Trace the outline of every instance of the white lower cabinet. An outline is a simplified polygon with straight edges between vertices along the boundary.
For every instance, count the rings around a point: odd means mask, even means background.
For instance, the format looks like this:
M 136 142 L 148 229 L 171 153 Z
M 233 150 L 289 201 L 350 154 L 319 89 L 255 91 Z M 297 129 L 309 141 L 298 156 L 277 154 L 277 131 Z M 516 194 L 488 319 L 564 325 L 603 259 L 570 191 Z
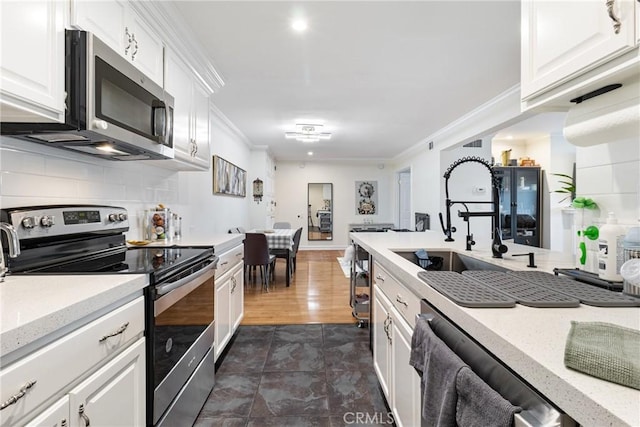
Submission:
M 409 363 L 411 351 L 411 338 L 413 331 L 405 321 L 395 314 L 392 308 L 392 330 L 391 337 L 392 341 L 391 352 L 391 369 L 392 387 L 394 394 L 392 409 L 397 426 L 420 426 L 421 420 L 421 412 L 420 377 L 415 370 Z
M 240 324 L 244 315 L 244 276 L 243 259 L 244 249 L 243 245 L 239 245 L 234 248 L 220 255 L 215 281 L 216 287 L 214 304 L 215 318 L 215 359 L 217 360 L 220 355 L 223 351 Z
M 143 426 L 145 421 L 145 341 L 142 337 L 135 343 L 75 388 L 69 394 L 69 398 L 71 413 L 71 426 Z
M 378 264 L 374 263 L 374 280 L 373 317 L 372 323 L 374 368 L 388 404 L 392 411 L 396 425 L 400 427 L 421 426 L 421 407 L 420 378 L 415 370 L 409 363 L 411 348 L 411 339 L 415 322 L 414 318 L 419 312 L 419 299 L 401 284 Z
M 390 406 L 391 402 L 390 383 L 389 378 L 391 374 L 391 349 L 392 339 L 388 329 L 388 325 L 391 320 L 390 314 L 391 304 L 378 287 L 374 286 L 373 322 L 371 322 L 373 329 L 373 346 L 374 368 L 378 378 L 381 387 Z
M 145 426 L 145 374 L 144 301 L 142 296 L 119 307 L 115 307 L 108 313 L 0 370 L 0 402 L 15 401 L 0 412 L 0 427 L 17 425 L 66 427 L 91 425 L 96 426 Z
M 229 302 L 230 302 L 231 272 L 229 272 L 221 279 L 216 278 L 216 287 L 214 304 L 215 318 L 215 359 L 216 361 L 231 338 L 230 310 L 231 308 Z
M 52 427 L 68 427 L 69 425 L 70 413 L 69 396 L 64 396 L 44 411 L 30 422 L 25 425 L 25 427 L 39 427 L 43 426 Z

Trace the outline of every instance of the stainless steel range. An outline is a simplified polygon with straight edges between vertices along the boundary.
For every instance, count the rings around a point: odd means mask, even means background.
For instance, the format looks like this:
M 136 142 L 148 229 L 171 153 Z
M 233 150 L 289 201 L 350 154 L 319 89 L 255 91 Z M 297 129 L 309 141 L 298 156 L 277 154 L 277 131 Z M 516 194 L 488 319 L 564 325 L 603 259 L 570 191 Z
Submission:
M 217 261 L 212 249 L 175 247 L 167 248 L 139 247 L 127 248 L 124 234 L 129 228 L 128 214 L 124 208 L 108 206 L 72 205 L 60 205 L 4 209 L 0 210 L 0 220 L 6 233 L 2 238 L 3 257 L 10 274 L 147 274 L 150 285 L 145 291 L 146 300 L 147 386 L 147 425 L 161 426 L 192 425 L 214 384 L 214 272 Z M 15 237 L 19 240 L 19 251 L 15 250 Z M 12 254 L 17 256 L 9 257 L 8 247 L 13 248 Z M 14 239 L 10 242 L 6 237 L 13 234 Z

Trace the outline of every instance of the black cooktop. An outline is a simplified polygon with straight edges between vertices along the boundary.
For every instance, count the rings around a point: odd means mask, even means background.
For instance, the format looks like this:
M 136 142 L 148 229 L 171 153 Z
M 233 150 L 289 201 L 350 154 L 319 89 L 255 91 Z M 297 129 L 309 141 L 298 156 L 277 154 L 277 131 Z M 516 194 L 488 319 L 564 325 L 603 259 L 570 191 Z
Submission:
M 172 271 L 184 268 L 198 262 L 211 258 L 213 254 L 212 249 L 184 248 L 120 248 L 103 252 L 68 261 L 16 272 L 16 274 L 151 274 L 155 276 L 163 276 Z

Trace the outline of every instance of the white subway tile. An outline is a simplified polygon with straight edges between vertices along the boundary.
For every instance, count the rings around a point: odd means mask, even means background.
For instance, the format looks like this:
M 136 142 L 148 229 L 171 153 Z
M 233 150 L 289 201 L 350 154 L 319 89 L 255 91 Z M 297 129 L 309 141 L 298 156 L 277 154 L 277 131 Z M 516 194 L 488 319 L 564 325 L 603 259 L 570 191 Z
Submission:
M 586 194 L 586 193 L 599 195 L 600 194 L 609 194 L 612 190 L 612 165 L 606 165 L 604 166 L 583 167 L 577 168 L 576 175 L 576 182 L 577 194 L 580 196 Z
M 613 180 L 612 193 L 638 193 L 640 190 L 640 161 L 634 161 L 630 162 L 613 164 Z
M 78 191 L 77 181 L 71 179 L 52 177 L 48 176 L 6 172 L 2 172 L 2 195 L 13 196 L 38 197 L 44 196 L 48 198 L 55 198 L 59 197 L 66 198 L 75 198 Z
M 5 147 L 0 147 L 0 171 L 17 172 L 37 174 L 44 175 L 44 158 L 41 156 L 19 151 Z

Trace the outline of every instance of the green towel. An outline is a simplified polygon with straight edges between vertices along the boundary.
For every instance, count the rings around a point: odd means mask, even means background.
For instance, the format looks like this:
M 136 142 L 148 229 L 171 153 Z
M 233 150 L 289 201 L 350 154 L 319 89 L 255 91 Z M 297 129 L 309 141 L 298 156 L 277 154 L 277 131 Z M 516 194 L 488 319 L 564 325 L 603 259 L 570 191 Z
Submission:
M 567 338 L 564 357 L 565 366 L 608 381 L 635 388 L 640 390 L 640 331 L 627 328 L 612 324 L 600 322 L 580 322 L 572 321 L 571 329 Z

